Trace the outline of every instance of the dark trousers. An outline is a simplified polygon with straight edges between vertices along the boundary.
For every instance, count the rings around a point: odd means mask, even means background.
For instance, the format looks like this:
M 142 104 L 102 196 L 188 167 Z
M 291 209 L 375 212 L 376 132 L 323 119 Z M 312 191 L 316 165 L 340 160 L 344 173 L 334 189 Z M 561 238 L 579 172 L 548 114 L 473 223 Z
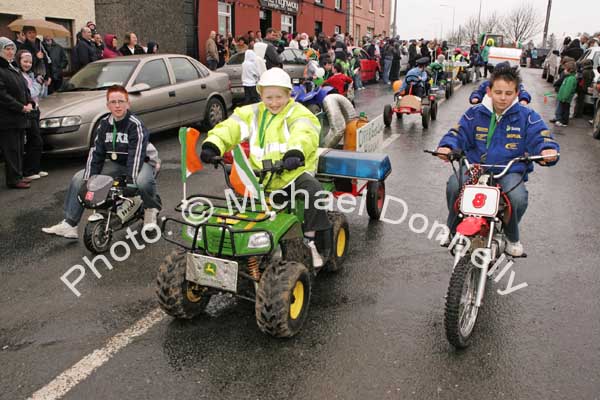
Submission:
M 61 77 L 56 79 L 53 78 L 51 83 L 49 87 L 48 88 L 48 94 L 51 94 L 59 90 L 62 86 L 63 82 L 63 78 Z
M 245 95 L 244 104 L 247 105 L 257 103 L 261 101 L 255 86 L 244 86 L 244 91 Z
M 315 203 L 317 199 L 321 199 L 325 196 L 321 195 L 317 196 L 318 192 L 323 190 L 321 183 L 313 176 L 305 172 L 297 178 L 294 182 L 283 189 L 288 194 L 284 199 L 275 194 L 274 198 L 275 202 L 280 203 L 287 200 L 291 205 L 291 196 L 296 193 L 295 199 L 297 200 L 296 207 L 300 207 L 300 202 L 304 202 L 304 217 L 303 232 L 318 231 L 323 231 L 331 228 L 326 210 L 321 207 L 315 207 Z M 305 192 L 308 196 L 303 194 Z
M 37 112 L 32 112 L 32 117 L 28 121 L 28 127 L 25 133 L 25 138 L 24 151 L 25 153 L 23 161 L 23 172 L 24 176 L 28 176 L 36 174 L 40 172 L 40 168 L 43 145 L 43 143 L 40 132 L 39 121 L 39 111 Z
M 5 162 L 5 167 L 6 185 L 9 186 L 17 184 L 22 179 L 23 175 L 22 171 L 24 140 L 24 130 L 20 129 L 13 129 L 11 130 L 0 130 L 0 147 L 2 151 Z
M 218 61 L 216 60 L 207 60 L 207 66 L 211 71 L 215 71 L 216 70 L 218 65 Z
M 556 119 L 560 121 L 562 123 L 566 125 L 567 125 L 569 121 L 570 107 L 570 103 L 565 102 L 561 102 L 559 101 L 557 106 L 556 115 Z
M 484 62 L 484 78 L 487 78 L 488 72 L 488 62 Z

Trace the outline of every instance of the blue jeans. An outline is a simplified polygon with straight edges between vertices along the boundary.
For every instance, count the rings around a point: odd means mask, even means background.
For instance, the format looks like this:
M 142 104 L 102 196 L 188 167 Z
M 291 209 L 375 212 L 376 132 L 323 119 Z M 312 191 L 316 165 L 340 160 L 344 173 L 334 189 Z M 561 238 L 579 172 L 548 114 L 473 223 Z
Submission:
M 79 202 L 77 197 L 80 189 L 84 182 L 83 176 L 86 170 L 79 170 L 73 177 L 69 186 L 64 206 L 64 210 L 65 220 L 72 226 L 76 226 L 79 222 L 84 211 L 83 207 Z M 149 163 L 144 163 L 138 175 L 136 183 L 140 192 L 145 208 L 154 208 L 161 209 L 161 202 L 156 192 L 156 183 L 154 177 L 154 169 Z M 106 160 L 101 174 L 115 177 L 127 175 L 127 167 L 108 160 Z
M 512 216 L 508 224 L 504 226 L 504 231 L 508 240 L 512 242 L 519 242 L 519 230 L 518 225 L 526 210 L 528 205 L 528 192 L 523 181 L 516 188 L 512 189 L 521 179 L 521 173 L 509 173 L 499 180 L 499 182 L 503 190 L 511 190 L 508 196 L 512 206 Z M 447 221 L 447 225 L 452 233 L 454 233 L 459 222 L 456 211 L 454 209 L 454 205 L 460 193 L 460 188 L 456 177 L 453 173 L 450 177 L 447 183 L 446 194 L 449 213 Z M 464 176 L 465 181 L 468 176 Z M 463 168 L 463 175 L 465 171 Z
M 356 89 L 362 88 L 363 86 L 361 78 L 361 73 L 359 70 L 353 77 L 355 88 Z
M 393 59 L 384 58 L 384 63 L 383 80 L 385 84 L 389 84 L 390 83 L 389 79 L 392 63 Z

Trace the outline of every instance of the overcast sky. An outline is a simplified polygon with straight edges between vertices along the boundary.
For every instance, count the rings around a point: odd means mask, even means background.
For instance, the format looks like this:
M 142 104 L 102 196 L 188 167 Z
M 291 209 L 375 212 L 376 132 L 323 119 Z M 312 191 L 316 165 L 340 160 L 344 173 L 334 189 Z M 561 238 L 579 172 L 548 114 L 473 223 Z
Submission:
M 422 0 L 416 1 L 396 0 L 399 4 L 397 18 L 398 33 L 402 39 L 439 37 L 443 25 L 444 36 L 452 30 L 452 7 L 440 7 L 441 3 L 455 7 L 455 29 L 473 15 L 478 16 L 480 0 Z M 600 30 L 600 0 L 553 0 L 548 34 L 554 33 L 559 41 L 566 35 L 572 36 L 581 31 L 595 32 Z M 481 0 L 482 8 L 481 14 L 482 18 L 494 10 L 502 15 L 525 1 L 532 4 L 538 12 L 543 25 L 546 16 L 547 0 L 504 0 L 500 1 L 486 0 Z M 541 42 L 542 33 L 534 41 Z

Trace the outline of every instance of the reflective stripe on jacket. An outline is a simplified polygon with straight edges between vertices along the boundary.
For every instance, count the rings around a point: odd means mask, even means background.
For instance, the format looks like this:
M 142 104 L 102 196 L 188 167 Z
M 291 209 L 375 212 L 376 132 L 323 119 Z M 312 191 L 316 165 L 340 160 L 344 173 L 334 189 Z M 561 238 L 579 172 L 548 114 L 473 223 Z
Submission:
M 267 113 L 265 125 L 271 119 L 272 115 L 266 108 L 263 102 L 251 105 L 236 108 L 231 116 L 217 125 L 209 132 L 205 142 L 210 142 L 219 148 L 222 154 L 228 151 L 241 142 L 248 140 L 250 145 L 250 155 L 249 160 L 253 170 L 260 170 L 262 166 L 262 160 L 269 159 L 273 161 L 281 160 L 286 152 L 290 150 L 298 150 L 304 155 L 305 165 L 292 171 L 284 171 L 281 175 L 273 177 L 268 189 L 273 190 L 285 187 L 304 172 L 315 173 L 317 168 L 317 149 L 319 144 L 320 124 L 315 115 L 302 105 L 290 99 L 285 107 L 271 121 L 264 133 L 264 142 L 262 148 L 259 143 L 259 126 L 265 112 Z

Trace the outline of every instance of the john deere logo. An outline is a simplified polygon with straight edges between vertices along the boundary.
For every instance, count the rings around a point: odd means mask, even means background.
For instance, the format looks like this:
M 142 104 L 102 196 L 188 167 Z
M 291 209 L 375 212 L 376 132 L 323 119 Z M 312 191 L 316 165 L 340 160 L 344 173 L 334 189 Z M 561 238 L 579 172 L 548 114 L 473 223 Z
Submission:
M 206 275 L 215 276 L 216 274 L 217 269 L 217 265 L 211 262 L 207 262 L 204 266 L 204 272 Z

